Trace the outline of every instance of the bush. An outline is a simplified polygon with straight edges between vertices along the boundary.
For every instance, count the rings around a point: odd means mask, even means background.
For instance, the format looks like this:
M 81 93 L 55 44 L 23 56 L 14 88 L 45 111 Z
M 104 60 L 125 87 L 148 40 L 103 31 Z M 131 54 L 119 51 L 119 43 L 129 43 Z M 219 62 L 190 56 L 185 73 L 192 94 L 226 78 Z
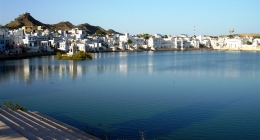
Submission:
M 61 53 L 59 52 L 57 52 L 56 57 L 56 59 L 61 59 L 62 57 Z
M 78 60 L 82 60 L 86 59 L 86 53 L 85 53 L 81 51 L 78 52 L 72 56 L 72 58 Z
M 235 37 L 233 35 L 229 35 L 230 40 L 231 39 Z
M 131 44 L 132 42 L 131 38 L 130 40 L 129 38 L 127 41 L 128 44 Z
M 251 45 L 253 44 L 249 41 L 247 41 L 246 43 L 247 45 Z
M 24 107 L 19 106 L 18 102 L 12 103 L 12 101 L 6 102 L 6 100 L 3 104 L 3 106 L 0 106 L 0 108 L 7 109 L 15 110 L 19 110 L 26 111 L 26 108 Z
M 84 52 L 80 51 L 78 51 L 78 52 L 71 56 L 66 56 L 68 55 L 62 56 L 61 53 L 58 52 L 56 56 L 56 59 L 69 60 L 86 60 L 93 59 L 93 57 L 91 53 Z
M 86 57 L 90 59 L 93 59 L 93 57 L 91 53 L 86 53 Z
M 97 30 L 96 33 L 98 35 L 106 35 L 106 32 L 105 32 L 101 30 Z
M 144 39 L 149 39 L 149 34 L 144 34 Z

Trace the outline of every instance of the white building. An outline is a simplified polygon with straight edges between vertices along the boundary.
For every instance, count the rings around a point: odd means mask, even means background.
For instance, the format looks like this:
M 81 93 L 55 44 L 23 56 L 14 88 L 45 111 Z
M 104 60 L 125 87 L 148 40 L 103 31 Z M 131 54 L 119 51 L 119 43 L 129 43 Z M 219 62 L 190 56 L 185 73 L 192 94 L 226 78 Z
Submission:
M 62 51 L 68 52 L 69 46 L 69 44 L 67 40 L 62 40 L 62 41 L 58 43 L 57 48 L 58 49 Z
M 167 38 L 163 38 L 162 43 L 161 44 L 163 48 L 177 48 L 176 40 L 178 40 L 174 37 L 169 37 Z
M 72 45 L 70 45 L 68 50 L 69 50 L 67 54 L 67 55 L 71 56 L 75 54 L 77 52 L 77 48 L 76 44 L 74 40 L 72 40 L 70 44 Z
M 0 51 L 1 53 L 10 48 L 8 48 L 9 46 L 9 40 L 8 33 L 8 29 L 2 28 L 0 28 Z
M 99 48 L 102 47 L 101 43 L 90 43 L 86 45 L 86 50 L 89 51 L 99 51 Z
M 151 48 L 155 48 L 153 49 L 160 48 L 177 48 L 177 42 L 178 42 L 176 37 L 161 38 L 163 37 L 159 34 L 155 34 L 155 35 L 154 39 L 153 37 L 150 37 L 148 40 L 148 47 Z
M 86 32 L 87 31 L 76 28 L 73 28 L 75 29 L 72 29 L 68 31 L 70 34 L 70 36 L 74 37 L 74 39 L 79 40 L 80 39 L 84 39 L 86 36 Z
M 19 29 L 13 31 L 9 31 L 9 36 L 11 45 L 12 44 L 23 44 L 23 31 L 20 27 Z
M 127 42 L 127 41 L 130 37 L 129 33 L 125 33 L 125 35 L 120 35 L 119 37 L 119 41 L 122 42 Z
M 232 39 L 226 39 L 225 42 L 226 47 L 230 49 L 240 49 L 242 46 L 242 40 L 238 38 L 234 38 Z
M 84 42 L 76 42 L 77 50 L 77 51 L 81 51 L 86 52 L 86 43 Z
M 40 44 L 39 49 L 42 51 L 53 52 L 54 50 L 55 49 L 51 48 L 51 42 L 49 41 L 40 41 Z
M 28 50 L 27 52 L 39 52 L 40 51 L 39 48 L 37 41 L 37 36 L 28 35 L 28 34 L 24 36 L 23 42 L 26 47 Z

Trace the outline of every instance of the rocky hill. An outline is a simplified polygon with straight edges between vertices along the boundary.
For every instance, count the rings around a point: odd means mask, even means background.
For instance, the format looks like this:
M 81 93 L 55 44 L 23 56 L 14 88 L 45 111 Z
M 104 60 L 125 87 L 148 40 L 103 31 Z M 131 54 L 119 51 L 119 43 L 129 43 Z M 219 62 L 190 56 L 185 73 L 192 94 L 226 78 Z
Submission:
M 28 13 L 23 13 L 21 16 L 20 14 L 18 18 L 14 18 L 16 19 L 5 25 L 6 28 L 14 29 L 21 28 L 23 26 L 44 26 L 46 25 L 41 22 L 35 19 Z
M 87 23 L 77 25 L 77 26 L 74 25 L 68 21 L 64 22 L 60 22 L 56 24 L 45 24 L 37 20 L 30 15 L 30 13 L 23 13 L 22 15 L 18 15 L 20 16 L 14 19 L 16 20 L 9 22 L 11 23 L 6 24 L 4 27 L 11 29 L 15 29 L 20 28 L 24 26 L 43 26 L 48 29 L 55 30 L 68 30 L 74 28 L 84 29 L 89 34 L 93 34 L 98 30 L 100 30 L 105 32 L 108 34 L 114 33 L 115 34 L 122 34 L 111 29 L 107 30 L 107 31 L 101 27 L 99 26 L 93 26 Z
M 66 30 L 71 29 L 76 27 L 71 23 L 68 21 L 64 22 L 60 22 L 56 24 L 51 24 L 53 25 L 49 24 L 48 23 L 49 29 L 54 30 Z
M 111 33 L 116 34 L 123 34 L 118 32 L 117 32 L 112 29 L 109 29 L 105 32 L 108 34 L 113 34 Z
M 87 23 L 83 23 L 85 24 L 80 24 L 76 27 L 78 28 L 86 30 L 87 33 L 89 34 L 93 34 L 98 30 L 105 31 L 105 32 L 107 31 L 99 26 L 93 26 Z

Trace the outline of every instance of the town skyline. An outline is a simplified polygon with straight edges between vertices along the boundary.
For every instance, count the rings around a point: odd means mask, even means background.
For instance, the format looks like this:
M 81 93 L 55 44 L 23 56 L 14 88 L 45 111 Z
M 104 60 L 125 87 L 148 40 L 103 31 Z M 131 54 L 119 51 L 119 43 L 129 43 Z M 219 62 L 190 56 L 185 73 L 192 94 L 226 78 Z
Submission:
M 235 29 L 234 34 L 247 33 L 260 33 L 260 1 L 256 0 L 251 0 L 247 1 L 243 0 L 235 1 L 208 1 L 204 0 L 200 1 L 162 1 L 164 2 L 156 1 L 105 1 L 78 1 L 73 3 L 70 1 L 55 1 L 50 3 L 50 1 L 45 2 L 27 0 L 25 1 L 14 1 L 0 1 L 1 7 L 0 14 L 0 24 L 5 25 L 13 20 L 21 14 L 25 12 L 31 13 L 36 19 L 44 23 L 53 24 L 64 21 L 68 21 L 75 25 L 86 23 L 95 26 L 100 26 L 106 30 L 111 29 L 123 33 L 127 32 L 131 34 L 145 33 L 152 34 L 157 33 L 171 35 L 185 34 L 192 35 L 194 34 L 194 25 L 196 29 L 195 34 L 198 35 L 212 35 L 216 36 L 229 34 L 229 29 Z M 8 10 L 8 7 L 11 3 L 13 7 L 22 7 Z M 44 8 L 39 8 L 41 4 Z

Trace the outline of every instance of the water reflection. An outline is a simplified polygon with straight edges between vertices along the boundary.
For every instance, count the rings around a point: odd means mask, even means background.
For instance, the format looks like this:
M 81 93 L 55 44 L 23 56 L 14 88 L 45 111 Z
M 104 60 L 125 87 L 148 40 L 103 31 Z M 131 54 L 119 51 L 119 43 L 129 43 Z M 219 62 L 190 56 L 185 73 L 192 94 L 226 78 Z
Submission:
M 213 52 L 155 52 L 133 53 L 120 52 L 118 53 L 100 53 L 94 54 L 94 60 L 88 61 L 59 61 L 54 59 L 54 56 L 34 58 L 18 60 L 12 60 L 0 61 L 0 82 L 13 81 L 18 81 L 23 80 L 24 82 L 29 84 L 35 80 L 47 80 L 51 77 L 56 77 L 60 79 L 64 79 L 69 78 L 73 80 L 81 78 L 88 73 L 100 75 L 105 73 L 114 74 L 118 73 L 125 78 L 129 75 L 129 72 L 139 73 L 152 75 L 155 74 L 179 74 L 183 75 L 190 74 L 200 76 L 206 75 L 230 77 L 237 77 L 241 76 L 258 77 L 260 70 L 259 53 L 235 53 Z
M 148 74 L 152 74 L 153 72 L 153 52 L 152 51 L 148 53 Z
M 120 52 L 119 55 L 120 59 L 119 60 L 119 71 L 122 76 L 126 76 L 128 71 L 128 53 Z
M 138 135 L 138 131 L 148 130 L 148 135 L 152 138 L 170 134 L 181 129 L 188 135 L 186 128 L 195 123 L 202 123 L 201 127 L 195 127 L 195 131 L 199 130 L 219 124 L 219 122 L 205 124 L 206 121 L 218 118 L 220 122 L 224 121 L 227 126 L 240 125 L 240 130 L 244 130 L 244 126 L 252 127 L 259 122 L 259 113 L 255 115 L 259 106 L 259 94 L 255 91 L 259 91 L 260 65 L 260 57 L 259 53 L 244 52 L 240 53 L 218 52 L 203 51 L 185 52 L 166 52 L 100 53 L 94 54 L 94 59 L 90 61 L 79 61 L 55 60 L 53 56 L 26 59 L 16 60 L 0 61 L 0 77 L 1 101 L 13 99 L 23 102 L 30 109 L 39 111 L 60 119 L 67 117 L 64 122 L 69 122 L 78 128 L 85 128 L 82 124 L 88 124 L 94 126 L 100 122 L 103 124 L 102 131 L 110 130 L 117 136 L 121 135 L 129 136 Z M 223 117 L 223 113 L 230 112 L 231 116 Z M 246 117 L 236 117 L 241 114 L 246 115 Z M 253 128 L 253 130 L 259 130 L 259 126 Z M 237 118 L 235 123 L 229 122 L 235 120 L 232 118 Z M 225 131 L 230 129 L 219 129 L 220 131 Z M 252 121 L 254 116 L 256 121 L 250 122 L 248 120 Z M 74 120 L 81 122 L 76 124 Z M 218 129 L 213 128 L 214 133 Z M 7 87 L 11 84 L 13 88 Z M 25 87 L 22 83 L 28 84 Z

